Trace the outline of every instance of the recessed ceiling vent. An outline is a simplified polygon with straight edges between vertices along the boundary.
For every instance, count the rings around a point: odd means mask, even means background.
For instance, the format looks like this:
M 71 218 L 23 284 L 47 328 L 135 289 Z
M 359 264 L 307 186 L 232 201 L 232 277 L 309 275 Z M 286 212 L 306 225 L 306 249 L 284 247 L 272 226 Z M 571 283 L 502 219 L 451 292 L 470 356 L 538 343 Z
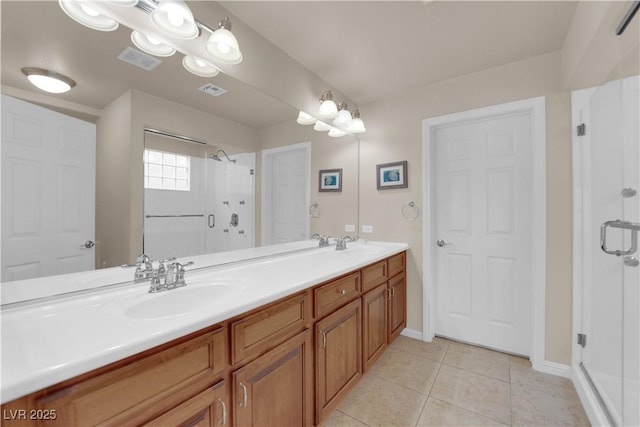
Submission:
M 199 88 L 199 90 L 213 96 L 219 96 L 227 92 L 225 89 L 219 87 L 209 83 Z
M 127 46 L 118 56 L 118 60 L 119 59 L 130 64 L 143 69 L 147 71 L 151 71 L 157 67 L 162 61 L 159 59 Z

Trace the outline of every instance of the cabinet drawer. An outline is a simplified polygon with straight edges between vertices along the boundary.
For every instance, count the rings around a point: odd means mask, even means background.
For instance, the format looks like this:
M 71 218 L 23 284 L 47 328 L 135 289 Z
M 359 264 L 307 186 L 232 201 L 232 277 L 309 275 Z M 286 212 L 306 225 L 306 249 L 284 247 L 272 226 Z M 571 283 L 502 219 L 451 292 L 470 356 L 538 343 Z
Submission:
M 232 323 L 231 329 L 232 335 L 232 361 L 234 365 L 251 357 L 256 356 L 265 351 L 278 345 L 307 327 L 311 319 L 310 293 L 306 292 L 272 305 L 257 312 Z
M 314 289 L 315 311 L 316 318 L 319 318 L 331 312 L 352 300 L 360 295 L 360 272 L 355 272 L 339 279 L 324 284 Z
M 61 425 L 65 426 L 80 425 L 121 426 L 139 425 L 155 415 L 163 413 L 214 383 L 226 367 L 226 335 L 224 327 L 133 362 L 125 366 L 71 386 L 40 399 L 37 406 L 57 409 L 57 418 L 48 425 Z
M 406 252 L 401 253 L 393 256 L 388 259 L 388 277 L 390 278 L 404 271 L 405 269 L 405 259 Z
M 383 283 L 387 280 L 387 261 L 383 260 L 362 269 L 363 292 L 366 292 L 374 288 Z

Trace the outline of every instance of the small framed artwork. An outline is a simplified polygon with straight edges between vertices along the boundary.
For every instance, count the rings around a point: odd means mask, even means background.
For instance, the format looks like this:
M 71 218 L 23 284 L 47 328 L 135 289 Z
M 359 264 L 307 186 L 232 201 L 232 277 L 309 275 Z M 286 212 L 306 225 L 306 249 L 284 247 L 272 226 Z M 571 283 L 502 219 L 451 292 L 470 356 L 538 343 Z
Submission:
M 408 186 L 407 168 L 408 162 L 405 161 L 390 163 L 376 165 L 377 171 L 377 189 L 379 190 L 401 188 L 407 188 Z
M 342 192 L 342 169 L 328 169 L 324 170 L 319 170 L 319 192 Z

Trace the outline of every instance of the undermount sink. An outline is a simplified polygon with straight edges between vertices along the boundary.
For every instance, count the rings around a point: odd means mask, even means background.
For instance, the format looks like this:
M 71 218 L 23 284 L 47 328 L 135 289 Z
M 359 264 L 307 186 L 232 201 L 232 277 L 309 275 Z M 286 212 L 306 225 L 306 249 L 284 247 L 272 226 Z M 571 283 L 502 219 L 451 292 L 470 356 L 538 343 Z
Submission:
M 167 317 L 180 315 L 200 310 L 209 306 L 217 305 L 231 297 L 238 295 L 242 292 L 243 287 L 237 285 L 217 284 L 210 284 L 205 286 L 179 288 L 163 292 L 160 294 L 150 294 L 148 300 L 140 302 L 128 307 L 124 311 L 124 315 L 130 318 L 143 319 Z

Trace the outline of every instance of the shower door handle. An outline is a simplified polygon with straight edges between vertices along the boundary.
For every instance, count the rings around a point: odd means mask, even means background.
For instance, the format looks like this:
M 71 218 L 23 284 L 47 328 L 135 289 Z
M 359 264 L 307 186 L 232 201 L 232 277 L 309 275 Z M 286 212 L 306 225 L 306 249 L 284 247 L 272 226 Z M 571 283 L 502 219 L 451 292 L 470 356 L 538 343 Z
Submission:
M 215 226 L 215 216 L 214 214 L 210 214 L 208 217 L 208 227 L 210 228 L 214 228 Z
M 640 230 L 640 223 L 635 223 L 627 221 L 615 220 L 605 222 L 601 225 L 600 238 L 600 244 L 601 248 L 605 253 L 618 256 L 631 255 L 636 252 L 638 245 L 638 233 Z M 612 250 L 607 247 L 607 230 L 609 227 L 632 231 L 631 232 L 631 244 L 629 250 Z

